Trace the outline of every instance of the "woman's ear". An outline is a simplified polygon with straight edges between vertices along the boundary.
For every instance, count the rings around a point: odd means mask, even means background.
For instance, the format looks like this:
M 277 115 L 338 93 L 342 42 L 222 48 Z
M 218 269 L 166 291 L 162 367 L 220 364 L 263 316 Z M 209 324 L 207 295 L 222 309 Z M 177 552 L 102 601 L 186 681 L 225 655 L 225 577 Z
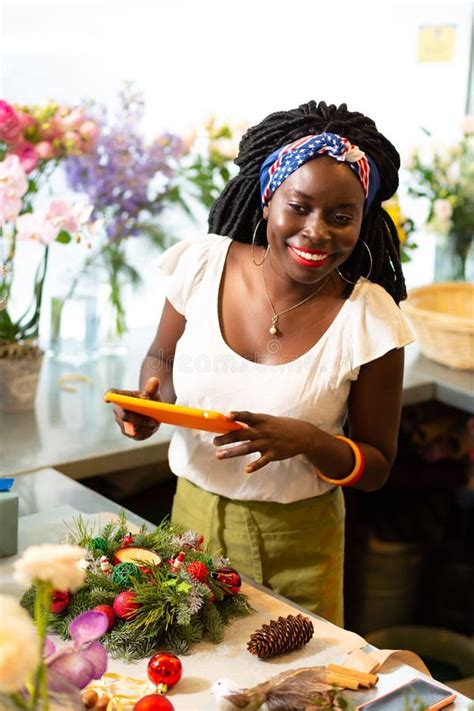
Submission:
M 267 204 L 263 208 L 262 215 L 263 213 L 263 218 L 266 220 L 268 220 L 269 209 Z

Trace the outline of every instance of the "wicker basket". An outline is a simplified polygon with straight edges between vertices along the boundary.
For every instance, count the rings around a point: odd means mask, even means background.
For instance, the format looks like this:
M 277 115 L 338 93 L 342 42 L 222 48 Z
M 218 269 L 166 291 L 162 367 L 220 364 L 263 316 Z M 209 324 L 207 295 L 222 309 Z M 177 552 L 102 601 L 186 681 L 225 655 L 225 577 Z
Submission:
M 410 320 L 417 337 L 421 352 L 430 359 L 453 368 L 464 369 L 474 369 L 474 284 L 463 282 L 445 282 L 419 287 L 409 291 L 407 300 L 402 303 L 402 308 Z

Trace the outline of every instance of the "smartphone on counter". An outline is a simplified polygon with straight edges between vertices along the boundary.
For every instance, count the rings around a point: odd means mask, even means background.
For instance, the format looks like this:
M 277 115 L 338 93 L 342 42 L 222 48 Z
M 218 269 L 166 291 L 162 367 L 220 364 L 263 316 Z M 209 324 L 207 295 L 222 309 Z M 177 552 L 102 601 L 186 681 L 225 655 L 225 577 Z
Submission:
M 427 680 L 416 678 L 409 682 L 384 695 L 367 702 L 363 703 L 356 707 L 356 711 L 437 711 L 451 704 L 455 700 L 456 695 L 452 690 Z

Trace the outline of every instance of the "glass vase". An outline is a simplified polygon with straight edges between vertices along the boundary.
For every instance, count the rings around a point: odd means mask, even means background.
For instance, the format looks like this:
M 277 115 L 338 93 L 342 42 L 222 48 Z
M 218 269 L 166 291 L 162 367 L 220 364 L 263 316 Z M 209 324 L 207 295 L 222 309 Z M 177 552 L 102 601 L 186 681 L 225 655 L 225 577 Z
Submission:
M 472 263 L 474 261 L 473 234 L 452 232 L 445 235 L 437 235 L 436 240 L 435 256 L 434 277 L 434 282 L 455 281 L 465 281 L 472 280 L 474 273 L 474 267 Z
M 120 286 L 120 304 L 119 308 L 112 302 L 112 287 L 107 278 L 107 273 L 103 269 L 101 281 L 99 287 L 99 308 L 100 312 L 98 340 L 99 351 L 101 355 L 122 355 L 127 352 L 129 345 L 129 335 L 127 319 L 128 311 L 128 305 L 130 301 L 129 294 L 131 287 L 130 282 L 122 279 Z
M 71 268 L 65 268 L 59 276 L 57 285 L 51 294 L 50 303 L 50 328 L 49 355 L 59 362 L 77 366 L 95 359 L 99 353 L 99 275 L 97 269 L 92 265 L 84 272 L 77 272 Z

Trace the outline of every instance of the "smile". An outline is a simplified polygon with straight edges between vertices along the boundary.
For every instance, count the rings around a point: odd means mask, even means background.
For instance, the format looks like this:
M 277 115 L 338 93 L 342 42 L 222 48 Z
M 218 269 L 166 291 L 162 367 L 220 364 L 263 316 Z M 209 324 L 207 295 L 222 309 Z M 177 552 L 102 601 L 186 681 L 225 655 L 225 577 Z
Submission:
M 304 266 L 315 267 L 320 267 L 327 263 L 330 256 L 330 254 L 322 252 L 309 252 L 294 247 L 290 245 L 287 245 L 290 253 L 295 260 L 300 264 Z

